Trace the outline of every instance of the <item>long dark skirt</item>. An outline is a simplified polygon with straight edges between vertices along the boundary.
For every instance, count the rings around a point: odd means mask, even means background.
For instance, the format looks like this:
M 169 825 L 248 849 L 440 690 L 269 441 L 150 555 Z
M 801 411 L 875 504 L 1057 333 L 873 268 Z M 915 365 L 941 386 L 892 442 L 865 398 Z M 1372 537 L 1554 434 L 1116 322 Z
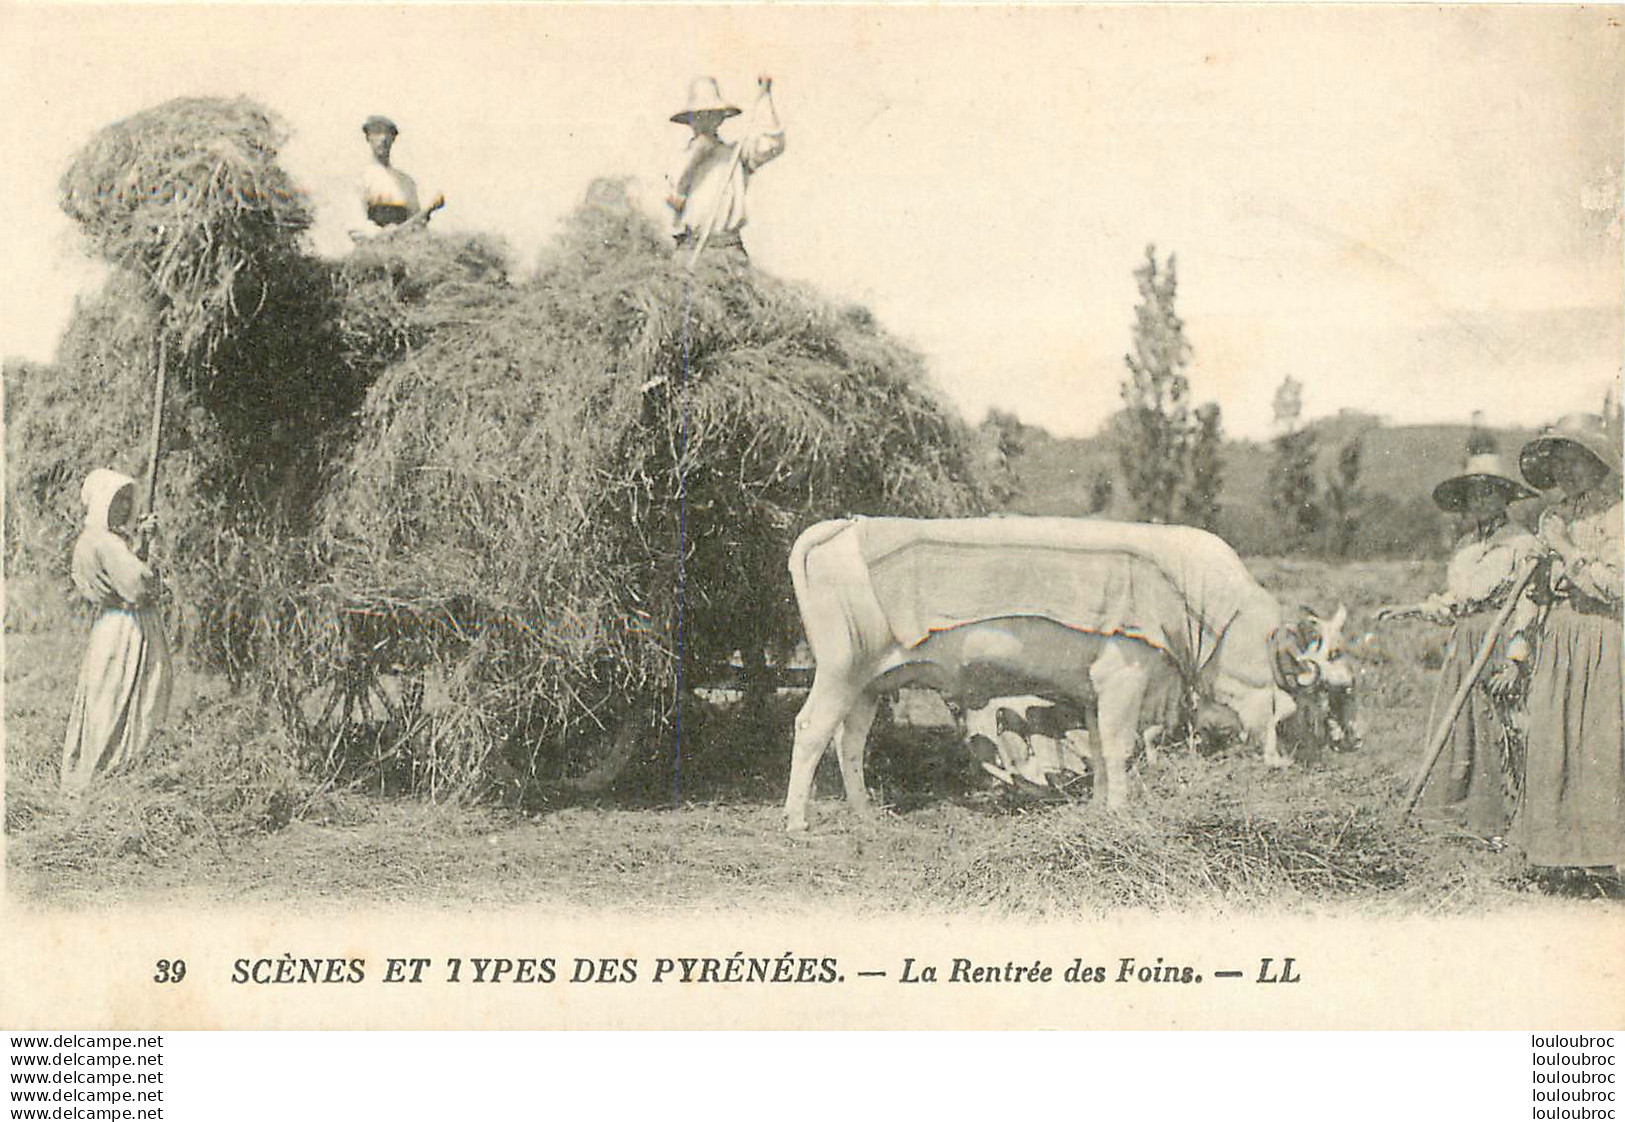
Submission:
M 1625 865 L 1625 732 L 1622 728 L 1622 671 L 1621 624 L 1618 615 L 1583 612 L 1567 601 L 1552 608 L 1538 642 L 1528 699 L 1528 754 L 1523 805 L 1514 829 L 1514 838 L 1524 849 L 1531 864 L 1548 867 L 1589 867 Z
M 1419 813 L 1426 820 L 1452 824 L 1485 838 L 1505 836 L 1510 825 L 1516 793 L 1516 774 L 1521 761 L 1521 740 L 1504 709 L 1483 687 L 1495 665 L 1493 658 L 1463 707 L 1422 794 Z M 1459 689 L 1493 621 L 1495 612 L 1481 612 L 1458 621 L 1450 638 L 1433 699 L 1427 727 L 1434 730 Z

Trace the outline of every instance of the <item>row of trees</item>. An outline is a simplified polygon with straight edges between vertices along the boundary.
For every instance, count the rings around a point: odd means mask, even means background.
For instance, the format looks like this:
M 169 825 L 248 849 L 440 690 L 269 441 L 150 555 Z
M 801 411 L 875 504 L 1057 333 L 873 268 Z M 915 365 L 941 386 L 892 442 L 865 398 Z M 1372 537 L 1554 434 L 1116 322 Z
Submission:
M 1369 500 L 1361 485 L 1362 439 L 1358 434 L 1344 441 L 1337 451 L 1335 467 L 1322 478 L 1316 469 L 1320 459 L 1319 433 L 1302 422 L 1303 383 L 1288 375 L 1276 391 L 1273 404 L 1275 426 L 1268 484 L 1269 503 L 1280 528 L 1282 552 L 1319 552 L 1341 560 L 1351 556 Z
M 1369 535 L 1362 539 L 1362 523 L 1372 514 L 1383 524 L 1380 535 L 1400 541 L 1436 536 L 1437 524 L 1430 510 L 1416 509 L 1367 492 L 1361 483 L 1363 440 L 1357 432 L 1337 448 L 1333 467 L 1323 472 L 1319 432 L 1303 420 L 1303 384 L 1289 375 L 1274 396 L 1275 435 L 1271 443 L 1266 505 L 1272 524 L 1268 528 L 1226 517 L 1219 500 L 1225 477 L 1223 414 L 1217 402 L 1192 403 L 1188 372 L 1194 353 L 1177 308 L 1178 279 L 1175 255 L 1159 260 L 1155 246 L 1147 246 L 1145 261 L 1134 271 L 1139 297 L 1121 392 L 1124 408 L 1109 425 L 1108 438 L 1114 452 L 1116 475 L 1099 472 L 1092 478 L 1086 514 L 1112 512 L 1141 521 L 1190 524 L 1246 540 L 1246 548 L 1344 558 L 1373 550 Z
M 994 479 L 993 499 L 1000 506 L 1036 513 L 1098 516 L 1161 523 L 1183 523 L 1215 531 L 1245 554 L 1298 554 L 1337 559 L 1443 556 L 1452 540 L 1452 519 L 1440 511 L 1412 475 L 1396 486 L 1393 464 L 1376 462 L 1368 476 L 1368 456 L 1393 455 L 1396 446 L 1405 448 L 1419 470 L 1439 479 L 1460 463 L 1459 455 L 1495 450 L 1496 439 L 1476 414 L 1464 450 L 1451 433 L 1447 450 L 1436 433 L 1394 442 L 1377 416 L 1349 411 L 1311 423 L 1305 419 L 1304 384 L 1288 375 L 1273 395 L 1274 434 L 1263 448 L 1244 442 L 1225 443 L 1220 405 L 1193 402 L 1188 372 L 1195 355 L 1177 308 L 1177 261 L 1148 245 L 1143 263 L 1134 271 L 1139 297 L 1120 390 L 1123 404 L 1097 438 L 1061 441 L 1005 412 L 990 410 L 978 433 Z M 1610 396 L 1603 414 L 1621 417 L 1620 401 Z

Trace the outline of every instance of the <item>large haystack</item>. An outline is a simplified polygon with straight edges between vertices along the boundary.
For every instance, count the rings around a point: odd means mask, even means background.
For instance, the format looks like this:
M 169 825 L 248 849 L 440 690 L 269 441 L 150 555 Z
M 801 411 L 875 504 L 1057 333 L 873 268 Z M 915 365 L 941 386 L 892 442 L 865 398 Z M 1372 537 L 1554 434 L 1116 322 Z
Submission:
M 497 299 L 474 300 L 374 383 L 363 406 L 360 439 L 324 503 L 320 549 L 331 567 L 318 596 L 351 632 L 349 649 L 389 665 L 431 669 L 449 691 L 443 719 L 426 722 L 420 738 L 434 757 L 422 765 L 453 787 L 488 766 L 551 778 L 600 761 L 605 733 L 630 720 L 639 730 L 669 729 L 682 683 L 698 684 L 733 650 L 788 644 L 796 627 L 785 561 L 794 533 L 818 517 L 855 512 L 948 513 L 980 509 L 968 432 L 926 386 L 919 356 L 882 333 L 862 309 L 843 308 L 746 267 L 709 260 L 689 275 L 618 184 L 600 182 L 543 258 L 537 277 Z
M 712 677 L 732 652 L 787 648 L 798 632 L 784 560 L 796 531 L 817 518 L 847 513 L 968 513 L 985 505 L 971 435 L 929 388 L 919 356 L 882 332 L 867 314 L 719 258 L 688 274 L 618 181 L 597 182 L 529 281 L 515 282 L 500 242 L 417 230 L 378 240 L 331 264 L 305 254 L 298 236 L 310 220 L 301 194 L 275 163 L 277 128 L 269 113 L 243 102 L 178 101 L 98 133 L 64 179 L 64 206 L 116 268 L 107 290 L 78 309 L 55 368 L 29 368 L 8 402 L 11 528 L 33 527 L 8 565 L 59 571 L 76 528 L 78 480 L 94 465 L 142 474 L 157 340 L 169 351 L 170 391 L 157 507 L 165 528 L 158 545 L 185 650 L 237 680 L 264 685 L 327 776 L 364 774 L 437 795 L 482 791 L 491 777 L 554 780 L 603 769 L 609 745 L 668 744 L 684 688 Z

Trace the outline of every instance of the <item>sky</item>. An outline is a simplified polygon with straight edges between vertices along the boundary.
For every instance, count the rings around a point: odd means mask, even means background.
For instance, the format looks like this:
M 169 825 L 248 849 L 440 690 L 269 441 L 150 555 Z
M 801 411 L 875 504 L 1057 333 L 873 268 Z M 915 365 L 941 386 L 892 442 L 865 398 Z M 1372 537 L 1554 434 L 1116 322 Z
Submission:
M 994 406 L 1061 435 L 1089 435 L 1117 408 L 1137 296 L 1132 275 L 1150 245 L 1178 257 L 1179 305 L 1193 349 L 1192 397 L 1219 401 L 1231 436 L 1267 436 L 1274 390 L 1287 375 L 1301 380 L 1310 417 L 1356 408 L 1400 423 L 1463 422 L 1477 408 L 1494 424 L 1533 425 L 1600 404 L 1625 349 L 1620 210 L 1625 62 L 1619 10 L 1539 7 L 869 7 L 199 6 L 30 4 L 0 3 L 0 200 L 8 217 L 0 355 L 51 359 L 76 295 L 102 279 L 56 204 L 56 183 L 73 154 L 103 125 L 178 95 L 248 95 L 278 112 L 291 130 L 283 161 L 317 204 L 316 250 L 343 253 L 367 150 L 358 126 L 369 113 L 387 113 L 402 127 L 394 162 L 449 199 L 436 227 L 500 233 L 526 268 L 595 176 L 632 175 L 652 213 L 687 132 L 670 122 L 694 75 L 714 74 L 726 95 L 748 109 L 759 71 L 771 73 L 788 151 L 752 180 L 747 241 L 757 267 L 871 308 L 886 327 L 923 351 L 936 382 L 972 421 Z

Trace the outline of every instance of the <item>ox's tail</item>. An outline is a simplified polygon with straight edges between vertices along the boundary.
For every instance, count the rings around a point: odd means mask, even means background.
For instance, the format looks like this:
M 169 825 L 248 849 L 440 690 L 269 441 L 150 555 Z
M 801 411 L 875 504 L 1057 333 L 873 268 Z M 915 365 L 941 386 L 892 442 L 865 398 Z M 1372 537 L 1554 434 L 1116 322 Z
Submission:
M 807 555 L 814 548 L 828 541 L 855 524 L 855 519 L 835 519 L 816 523 L 802 532 L 793 544 L 788 560 L 788 566 L 805 633 L 807 629 L 808 592 Z

